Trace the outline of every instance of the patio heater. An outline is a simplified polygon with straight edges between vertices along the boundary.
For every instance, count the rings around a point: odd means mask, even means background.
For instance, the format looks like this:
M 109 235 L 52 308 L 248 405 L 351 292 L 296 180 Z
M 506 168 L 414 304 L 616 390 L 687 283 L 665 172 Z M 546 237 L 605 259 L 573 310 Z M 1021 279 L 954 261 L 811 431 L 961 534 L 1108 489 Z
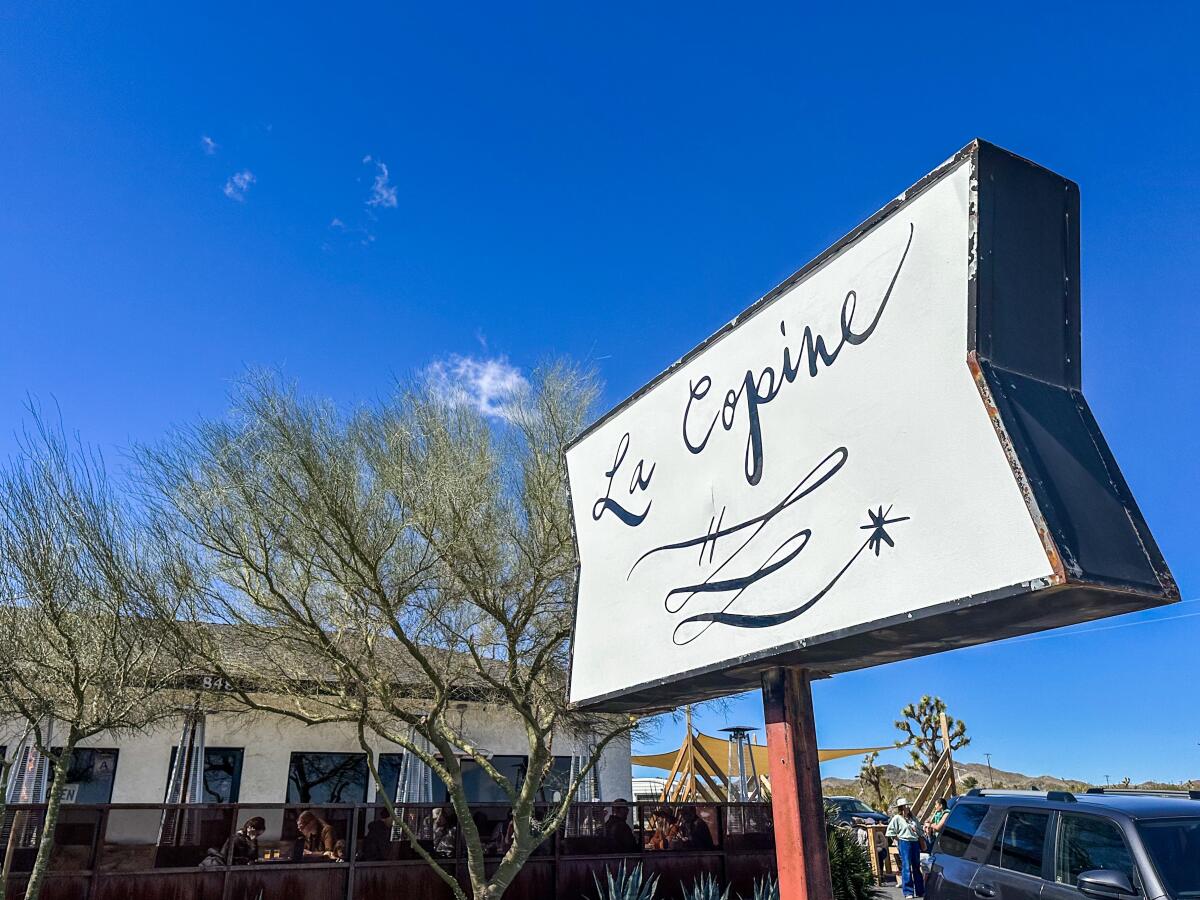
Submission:
M 406 838 L 399 822 L 405 819 L 408 805 L 431 805 L 433 801 L 433 774 L 431 768 L 414 753 L 407 752 L 403 755 L 394 798 L 395 818 L 392 827 L 392 839 L 397 841 Z M 419 808 L 414 829 L 422 839 L 430 839 L 432 835 L 431 817 L 422 817 Z M 413 728 L 410 732 L 410 743 L 424 752 L 431 752 L 431 744 Z
M 598 802 L 602 799 L 600 790 L 598 764 L 593 766 L 581 783 L 575 797 L 575 802 L 584 803 Z M 595 753 L 595 744 L 588 744 L 583 755 L 572 755 L 571 760 L 570 783 L 574 783 Z
M 738 804 L 761 801 L 761 787 L 749 738 L 755 729 L 748 726 L 733 726 L 721 730 L 729 735 L 727 769 L 728 798 L 731 803 Z M 746 811 L 744 807 L 738 806 L 731 809 L 728 818 L 728 830 L 734 833 L 743 833 L 746 829 Z
M 6 789 L 7 804 L 44 804 L 47 799 L 51 765 L 50 759 L 38 749 L 34 736 L 28 733 L 18 746 Z M 41 817 L 22 811 L 14 814 L 10 820 L 7 816 L 4 824 L 3 839 L 7 848 L 6 857 L 13 848 L 26 848 L 35 846 L 39 837 Z M 44 732 L 46 744 L 52 745 L 53 721 L 48 719 Z
M 573 808 L 568 813 L 565 829 L 566 835 L 571 837 L 584 835 L 591 836 L 601 832 L 603 824 L 603 814 L 588 808 Z M 581 782 L 574 798 L 574 804 L 595 803 L 601 800 L 598 766 L 594 765 Z M 591 741 L 584 746 L 583 752 L 572 755 L 570 765 L 569 784 L 574 784 L 595 752 L 595 744 Z
M 165 804 L 192 805 L 203 803 L 206 714 L 198 705 L 190 708 L 184 713 L 182 730 L 169 776 Z M 172 847 L 194 844 L 198 829 L 198 813 L 169 808 L 164 809 L 158 845 Z

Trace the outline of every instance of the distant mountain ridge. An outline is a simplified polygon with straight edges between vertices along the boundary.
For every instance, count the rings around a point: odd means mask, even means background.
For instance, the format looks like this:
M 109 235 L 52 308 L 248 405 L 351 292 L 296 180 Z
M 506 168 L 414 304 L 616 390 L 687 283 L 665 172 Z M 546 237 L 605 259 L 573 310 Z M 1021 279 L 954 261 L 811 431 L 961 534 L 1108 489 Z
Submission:
M 970 786 L 985 788 L 994 788 L 1083 791 L 1094 785 L 1082 780 L 1076 780 L 1050 775 L 1032 775 L 1004 770 L 978 763 L 962 763 L 955 761 L 955 773 L 961 792 L 965 792 L 964 781 Z M 885 777 L 899 789 L 914 794 L 925 784 L 925 775 L 917 771 L 889 764 L 878 767 Z M 858 778 L 831 778 L 822 779 L 823 792 L 828 796 L 837 795 L 860 796 L 860 783 Z M 1178 784 L 1156 782 L 1142 782 L 1127 787 L 1145 789 L 1185 789 L 1197 783 L 1193 782 Z M 1114 783 L 1114 787 L 1126 786 Z M 974 785 L 967 779 L 974 779 Z

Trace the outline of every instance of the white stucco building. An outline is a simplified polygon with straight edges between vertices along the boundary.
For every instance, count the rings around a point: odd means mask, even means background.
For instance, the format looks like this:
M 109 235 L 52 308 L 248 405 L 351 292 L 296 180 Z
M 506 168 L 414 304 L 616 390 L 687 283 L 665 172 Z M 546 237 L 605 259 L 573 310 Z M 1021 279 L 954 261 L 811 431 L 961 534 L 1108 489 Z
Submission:
M 375 802 L 377 792 L 352 725 L 306 726 L 288 718 L 264 714 L 220 712 L 207 715 L 205 723 L 205 801 L 210 802 L 272 803 Z M 164 799 L 172 760 L 182 731 L 182 715 L 177 723 L 165 723 L 147 734 L 117 737 L 102 735 L 85 741 L 76 757 L 66 800 L 81 803 L 161 803 Z M 491 755 L 492 763 L 511 777 L 520 777 L 528 749 L 522 724 L 500 707 L 483 703 L 461 703 L 457 709 L 465 733 Z M 632 798 L 629 739 L 623 737 L 608 746 L 599 760 L 597 781 L 600 799 Z M 584 752 L 573 739 L 566 737 L 554 741 L 555 771 L 546 786 L 548 801 L 560 776 L 569 773 L 571 757 Z M 496 784 L 468 763 L 466 777 L 468 792 L 474 802 L 499 802 L 503 799 Z M 376 745 L 382 779 L 394 786 L 399 768 L 400 747 Z M 440 783 L 434 782 L 434 801 L 444 800 Z

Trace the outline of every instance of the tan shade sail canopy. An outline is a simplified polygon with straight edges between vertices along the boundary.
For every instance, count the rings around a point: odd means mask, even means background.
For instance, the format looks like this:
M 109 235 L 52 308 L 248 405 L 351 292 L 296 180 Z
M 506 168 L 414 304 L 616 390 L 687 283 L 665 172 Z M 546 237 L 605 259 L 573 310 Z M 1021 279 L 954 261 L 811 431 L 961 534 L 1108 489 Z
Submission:
M 713 760 L 721 762 L 729 758 L 731 742 L 698 732 L 692 738 L 708 753 Z M 673 768 L 678 757 L 685 747 L 664 753 L 632 756 L 631 764 L 668 770 Z M 877 747 L 824 749 L 818 749 L 819 761 L 824 762 L 848 757 L 865 755 L 872 752 L 894 749 L 894 744 Z M 749 749 L 753 757 L 755 766 L 759 772 L 765 774 L 769 772 L 769 759 L 766 745 L 752 745 Z

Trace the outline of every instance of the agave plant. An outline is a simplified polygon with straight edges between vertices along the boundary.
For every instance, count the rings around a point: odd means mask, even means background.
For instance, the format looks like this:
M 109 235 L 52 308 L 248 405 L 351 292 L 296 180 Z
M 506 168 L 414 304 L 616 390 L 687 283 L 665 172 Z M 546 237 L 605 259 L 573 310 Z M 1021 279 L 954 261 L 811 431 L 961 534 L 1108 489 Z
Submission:
M 868 851 L 856 839 L 853 833 L 847 829 L 833 827 L 828 834 L 828 844 L 834 900 L 870 900 L 879 893 L 873 889 L 874 879 Z
M 779 900 L 779 888 L 778 883 L 775 877 L 769 875 L 760 880 L 756 880 L 754 886 L 751 900 Z
M 702 873 L 690 887 L 685 889 L 683 893 L 683 900 L 730 900 L 730 889 L 728 885 L 722 892 L 715 877 L 710 873 Z
M 857 839 L 853 830 L 838 825 L 836 807 L 826 806 L 826 831 L 834 900 L 871 900 L 880 896 L 880 892 L 874 889 L 874 880 L 869 851 Z
M 657 889 L 658 875 L 644 879 L 641 863 L 627 872 L 624 862 L 615 873 L 611 870 L 606 870 L 606 882 L 602 882 L 597 875 L 593 875 L 597 891 L 597 900 L 655 900 Z

